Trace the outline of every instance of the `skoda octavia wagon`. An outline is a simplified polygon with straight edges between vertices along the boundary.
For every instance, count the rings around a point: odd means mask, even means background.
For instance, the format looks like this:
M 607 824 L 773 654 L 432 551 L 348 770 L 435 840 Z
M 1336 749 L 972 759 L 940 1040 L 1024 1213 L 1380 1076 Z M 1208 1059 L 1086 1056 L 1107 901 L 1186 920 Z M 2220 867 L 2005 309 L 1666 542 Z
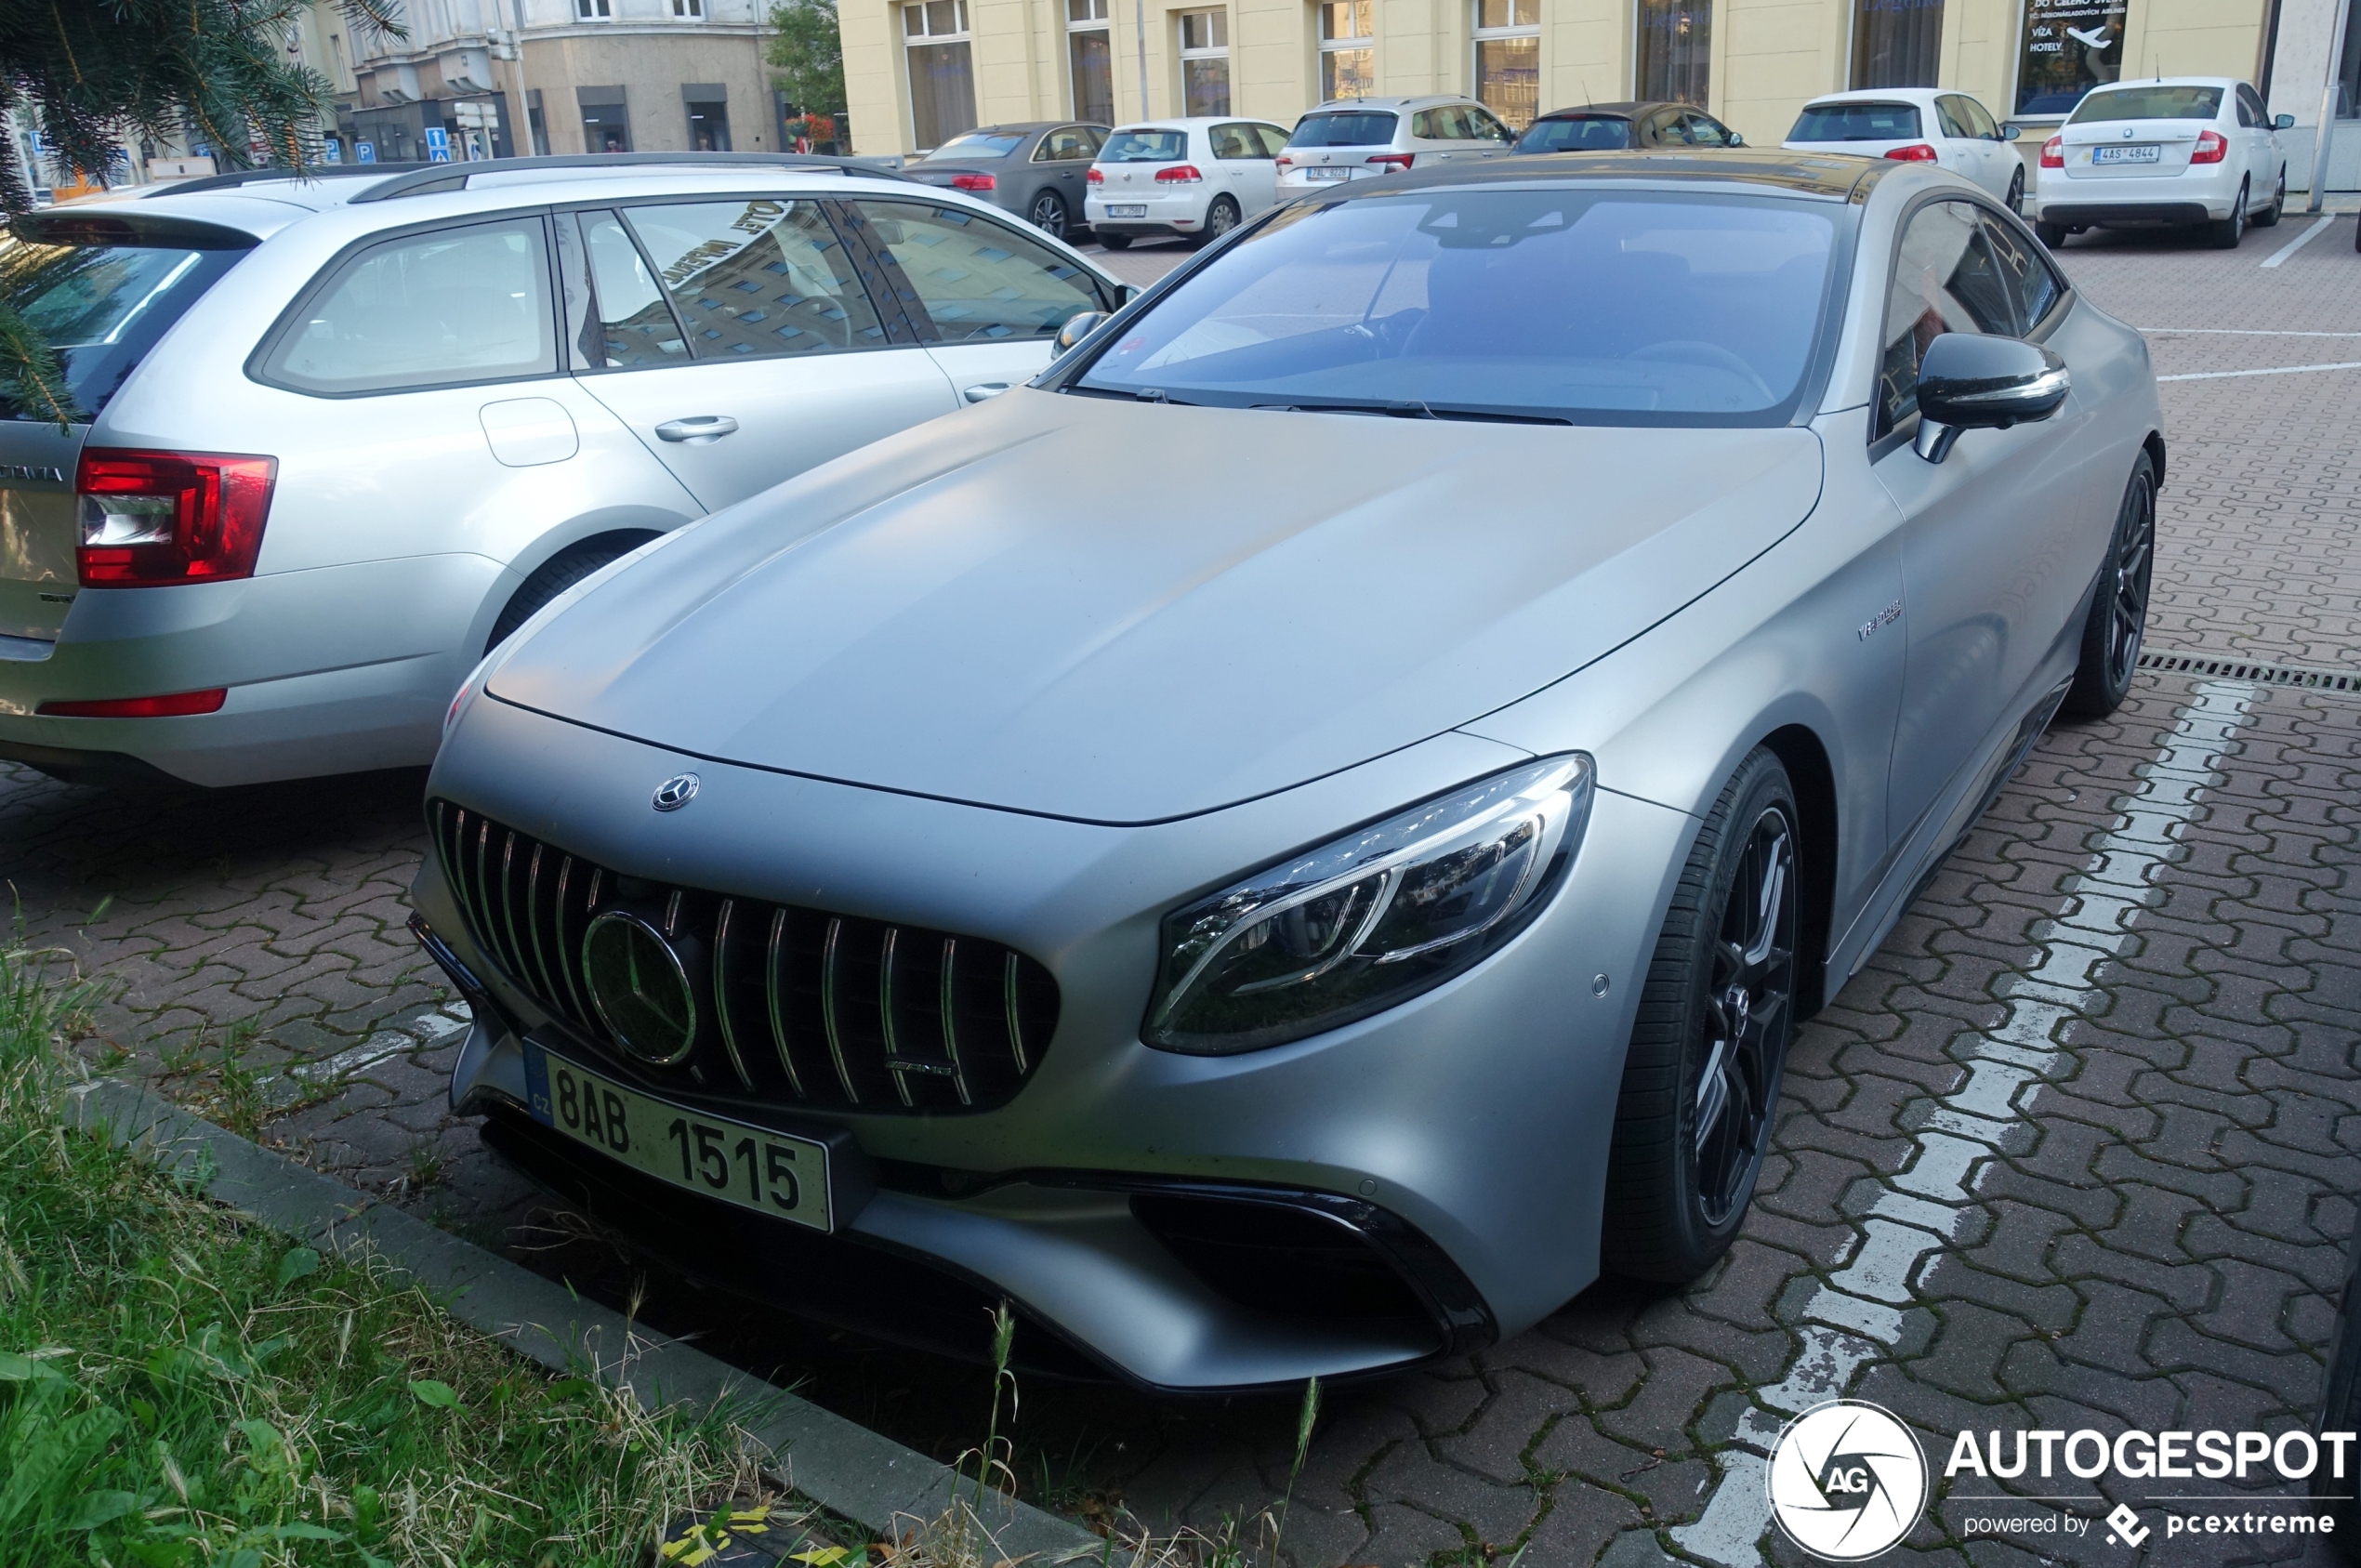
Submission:
M 2073 292 L 2015 214 L 1930 165 L 1721 150 L 1500 161 L 1353 181 L 1265 214 L 1078 339 L 1045 375 L 967 416 L 894 436 L 673 534 L 533 621 L 465 685 L 428 788 L 432 848 L 415 888 L 421 934 L 476 1010 L 452 1095 L 523 1168 L 703 1277 L 868 1328 L 980 1349 L 978 1303 L 1006 1297 L 1035 1324 L 1020 1340 L 1154 1386 L 1209 1390 L 1398 1369 L 1522 1332 L 1605 1272 L 1681 1282 L 1711 1265 L 1746 1219 L 1795 1025 L 1852 976 L 2052 717 L 2113 710 L 2136 667 L 2164 447 L 2143 340 Z M 1194 483 L 1139 487 L 1141 454 L 1192 453 Z

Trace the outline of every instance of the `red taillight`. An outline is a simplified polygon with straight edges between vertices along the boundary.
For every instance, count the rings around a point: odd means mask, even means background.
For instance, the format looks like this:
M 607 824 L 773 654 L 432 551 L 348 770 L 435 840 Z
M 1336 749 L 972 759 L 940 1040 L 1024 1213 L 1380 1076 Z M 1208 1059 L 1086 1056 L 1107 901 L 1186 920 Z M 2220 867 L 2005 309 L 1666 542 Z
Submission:
M 1179 164 L 1159 168 L 1154 177 L 1156 183 L 1170 184 L 1198 183 L 1202 181 L 1202 174 L 1194 165 Z
M 964 172 L 954 175 L 950 182 L 953 189 L 972 191 L 990 191 L 996 189 L 996 178 L 989 173 Z
M 1407 152 L 1394 152 L 1371 156 L 1365 162 L 1370 165 L 1389 166 L 1396 169 L 1406 170 L 1412 167 L 1415 155 Z
M 1086 179 L 1088 184 L 1095 185 L 1104 184 L 1104 173 L 1095 165 L 1087 170 Z
M 244 578 L 254 573 L 275 480 L 274 457 L 97 449 L 83 452 L 77 476 L 80 535 L 77 560 L 78 579 L 85 587 L 146 586 Z
M 1275 166 L 1282 169 L 1293 166 L 1294 159 L 1282 153 L 1275 158 Z
M 219 711 L 227 699 L 225 687 L 166 695 L 107 700 L 48 701 L 39 704 L 36 713 L 41 716 L 117 718 L 153 718 L 208 714 Z
M 2045 142 L 2039 155 L 2039 167 L 2044 168 L 2057 168 L 2062 169 L 2064 165 L 2063 136 L 2053 136 Z
M 2214 164 L 2223 161 L 2227 149 L 2226 138 L 2214 130 L 2208 129 L 2201 132 L 2190 159 L 2191 165 Z
M 1889 160 L 1910 162 L 1938 162 L 1938 152 L 1931 144 L 1919 143 L 1907 145 L 1891 150 L 1882 156 Z

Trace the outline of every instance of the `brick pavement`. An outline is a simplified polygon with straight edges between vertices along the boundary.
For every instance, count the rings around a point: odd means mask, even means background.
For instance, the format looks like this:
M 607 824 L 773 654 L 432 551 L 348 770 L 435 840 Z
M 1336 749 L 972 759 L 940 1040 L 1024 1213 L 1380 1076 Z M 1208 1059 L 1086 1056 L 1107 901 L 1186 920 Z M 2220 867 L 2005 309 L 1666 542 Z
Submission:
M 1473 1561 L 1523 1545 L 1529 1564 L 1753 1560 L 1742 1496 L 1763 1435 L 1800 1401 L 1841 1387 L 1889 1405 L 1941 1441 L 1967 1427 L 2300 1426 L 2315 1390 L 2356 1182 L 2354 829 L 2361 705 L 2319 694 L 2147 678 L 2115 721 L 2054 731 L 1890 941 L 1796 1044 L 1774 1153 L 1746 1235 L 1708 1281 L 1678 1295 L 1602 1284 L 1532 1333 L 1469 1361 L 1334 1396 L 1296 1492 L 1286 1552 L 1298 1564 Z M 419 849 L 415 773 L 192 797 L 105 795 L 0 767 L 0 849 L 27 942 L 65 947 L 114 988 L 91 1007 L 94 1052 L 119 1049 L 177 1093 L 485 1238 L 533 1247 L 524 1194 L 441 1108 L 455 1020 L 402 929 L 402 891 Z M 2361 666 L 2352 549 L 2356 372 L 2170 382 L 2164 397 L 2174 462 L 2161 505 L 2156 645 Z M 2065 266 L 2100 305 L 2149 330 L 2165 376 L 2361 359 L 2361 278 L 2347 221 L 2275 270 L 2256 265 L 2298 228 L 2256 234 L 2234 254 L 2111 235 L 2068 246 Z M 1047 1385 L 1028 1389 L 1019 1430 L 1029 1486 L 1053 1498 L 1211 1527 L 1270 1505 L 1286 1478 L 1292 1401 L 1172 1403 Z M 806 1377 L 821 1401 L 947 1457 L 976 1441 L 984 1383 L 965 1369 L 737 1313 L 658 1282 L 669 1327 L 705 1324 L 762 1370 Z M 1956 1538 L 1959 1507 L 1936 1509 L 1911 1544 L 1929 1558 L 2018 1561 L 2015 1548 Z M 529 1254 L 596 1282 L 628 1280 L 598 1247 Z M 2176 1546 L 2170 1561 L 2243 1561 L 2233 1548 Z

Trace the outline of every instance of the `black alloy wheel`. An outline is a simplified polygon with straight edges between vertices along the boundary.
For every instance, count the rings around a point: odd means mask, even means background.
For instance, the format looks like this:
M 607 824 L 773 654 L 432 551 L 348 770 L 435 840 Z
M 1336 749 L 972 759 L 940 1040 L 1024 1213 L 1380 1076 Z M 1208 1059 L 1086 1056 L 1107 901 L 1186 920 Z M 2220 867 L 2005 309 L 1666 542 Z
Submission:
M 1065 204 L 1054 191 L 1044 190 L 1036 195 L 1028 211 L 1029 221 L 1036 228 L 1055 238 L 1065 239 L 1068 219 Z
M 2012 172 L 2011 183 L 2005 199 L 2005 204 L 2011 214 L 2022 217 L 2025 185 L 2024 170 L 2022 165 Z
M 1725 785 L 1689 855 L 1642 987 L 1617 1108 L 1602 1245 L 1603 1265 L 1627 1276 L 1666 1282 L 1693 1281 L 1725 1252 L 1741 1226 L 1771 1140 L 1782 1073 L 1795 1025 L 1799 965 L 1800 893 L 1798 812 L 1790 780 L 1775 754 L 1758 747 Z
M 2122 502 L 2087 619 L 2077 672 L 2063 706 L 2065 714 L 2083 718 L 2103 718 L 2114 712 L 2127 696 L 2137 667 L 2150 597 L 2155 547 L 2156 481 L 2153 459 L 2143 452 L 2137 461 Z

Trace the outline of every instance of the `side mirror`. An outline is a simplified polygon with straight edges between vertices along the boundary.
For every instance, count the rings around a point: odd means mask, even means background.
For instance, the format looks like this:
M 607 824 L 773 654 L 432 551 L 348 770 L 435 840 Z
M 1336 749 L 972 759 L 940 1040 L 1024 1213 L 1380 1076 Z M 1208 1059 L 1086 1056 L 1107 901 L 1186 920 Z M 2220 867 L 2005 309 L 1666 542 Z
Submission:
M 2065 362 L 2047 348 L 2009 337 L 1953 332 L 1937 336 L 1925 352 L 1919 370 L 1918 399 L 1922 421 L 1915 450 L 1930 463 L 1942 463 L 1963 428 L 2007 428 L 2017 423 L 2045 420 L 2056 413 L 2071 389 Z
M 1126 283 L 1122 287 L 1120 303 L 1128 304 L 1141 296 L 1145 291 L 1141 285 Z
M 1061 357 L 1071 350 L 1106 321 L 1110 319 L 1111 312 L 1098 311 L 1085 311 L 1069 318 L 1059 330 L 1054 340 L 1053 358 Z
M 1746 143 L 1742 135 L 1734 131 L 1729 134 L 1727 145 L 1733 148 L 1744 147 Z
M 2275 117 L 2272 127 L 2275 130 L 2286 130 L 2293 128 L 2297 122 L 2292 114 L 2283 113 Z

